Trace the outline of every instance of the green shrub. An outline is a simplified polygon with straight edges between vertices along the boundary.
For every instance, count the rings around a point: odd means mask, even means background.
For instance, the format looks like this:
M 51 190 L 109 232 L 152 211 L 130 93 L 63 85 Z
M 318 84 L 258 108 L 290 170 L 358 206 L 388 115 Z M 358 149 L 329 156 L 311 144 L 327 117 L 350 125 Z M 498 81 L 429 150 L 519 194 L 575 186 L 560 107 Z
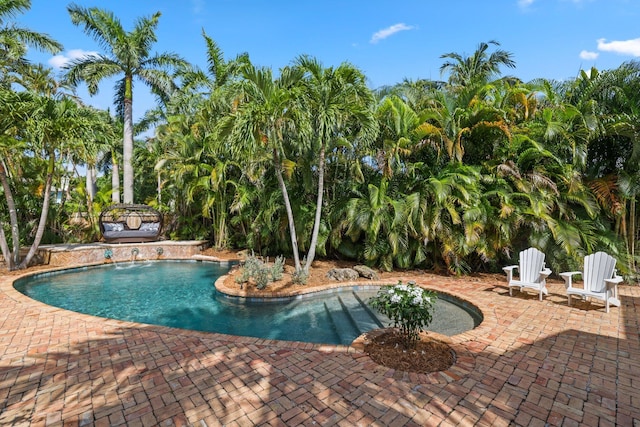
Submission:
M 241 272 L 240 276 L 235 279 L 237 283 L 246 283 L 253 278 L 255 278 L 264 267 L 264 262 L 259 259 L 252 254 L 246 258 L 241 268 Z
M 285 258 L 282 256 L 278 256 L 275 260 L 273 265 L 271 269 L 271 281 L 277 281 L 282 279 L 283 277 L 284 268 L 285 262 Z
M 405 348 L 414 348 L 419 339 L 419 333 L 432 322 L 432 310 L 437 298 L 435 292 L 429 291 L 416 286 L 414 282 L 410 282 L 406 285 L 401 282 L 394 286 L 386 286 L 379 290 L 376 296 L 372 297 L 370 301 L 372 307 L 385 315 L 393 322 L 393 326 L 399 328 L 403 336 L 403 343 Z
M 257 271 L 253 278 L 254 278 L 257 289 L 264 290 L 270 282 L 271 273 L 269 268 L 265 264 L 265 266 Z
M 308 278 L 308 274 L 303 270 L 295 272 L 292 275 L 292 283 L 296 285 L 306 285 Z
M 242 267 L 240 274 L 235 280 L 238 283 L 243 284 L 253 280 L 257 288 L 261 290 L 266 288 L 270 282 L 282 279 L 284 270 L 285 258 L 281 256 L 276 257 L 274 264 L 271 267 L 267 264 L 252 254 L 246 258 Z

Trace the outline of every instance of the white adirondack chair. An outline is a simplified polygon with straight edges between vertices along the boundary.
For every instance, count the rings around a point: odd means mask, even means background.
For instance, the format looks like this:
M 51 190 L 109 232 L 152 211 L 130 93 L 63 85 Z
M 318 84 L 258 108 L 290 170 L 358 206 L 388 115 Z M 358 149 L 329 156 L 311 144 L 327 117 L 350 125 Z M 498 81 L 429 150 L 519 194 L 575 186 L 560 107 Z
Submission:
M 517 287 L 522 291 L 526 288 L 536 290 L 539 294 L 540 301 L 542 301 L 543 295 L 548 295 L 548 291 L 546 287 L 546 278 L 553 272 L 545 266 L 545 254 L 535 248 L 529 248 L 520 252 L 519 257 L 519 265 L 513 265 L 502 268 L 506 272 L 510 295 L 511 297 L 513 287 Z M 519 278 L 515 281 L 513 272 L 514 268 L 519 270 Z
M 622 277 L 617 275 L 615 266 L 617 262 L 615 258 L 603 252 L 599 252 L 585 256 L 583 271 L 564 272 L 560 274 L 565 281 L 566 290 L 568 297 L 568 305 L 571 306 L 571 300 L 573 295 L 579 296 L 584 299 L 597 299 L 605 302 L 606 310 L 608 314 L 610 305 L 620 306 L 617 285 L 623 281 Z M 583 277 L 583 287 L 574 287 L 572 281 L 572 276 L 580 273 Z

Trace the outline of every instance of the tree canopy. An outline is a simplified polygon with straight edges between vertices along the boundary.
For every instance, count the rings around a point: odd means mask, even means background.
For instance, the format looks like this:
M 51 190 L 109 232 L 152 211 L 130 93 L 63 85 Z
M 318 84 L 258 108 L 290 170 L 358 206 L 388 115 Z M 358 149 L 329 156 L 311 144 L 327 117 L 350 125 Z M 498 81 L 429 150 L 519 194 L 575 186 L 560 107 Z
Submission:
M 202 42 L 209 66 L 201 71 L 173 53 L 151 54 L 160 13 L 137 20 L 132 31 L 125 31 L 117 17 L 108 11 L 69 5 L 72 21 L 100 43 L 103 53 L 78 59 L 67 66 L 65 81 L 59 82 L 41 67 L 18 68 L 23 51 L 17 50 L 16 62 L 3 61 L 3 80 L 20 81 L 22 88 L 6 83 L 0 91 L 0 182 L 0 239 L 4 256 L 17 266 L 16 247 L 32 243 L 42 222 L 48 225 L 39 238 L 43 241 L 90 241 L 99 238 L 94 218 L 119 190 L 119 161 L 124 165 L 124 202 L 133 202 L 133 176 L 136 198 L 161 210 L 167 218 L 165 236 L 175 239 L 206 239 L 220 247 L 248 249 L 262 255 L 292 257 L 300 282 L 317 257 L 348 259 L 384 269 L 425 268 L 457 274 L 478 271 L 496 271 L 522 249 L 534 245 L 544 251 L 554 271 L 579 266 L 584 255 L 601 249 L 613 254 L 624 264 L 624 274 L 635 275 L 638 232 L 636 204 L 640 180 L 639 163 L 640 62 L 630 61 L 613 70 L 584 70 L 571 80 L 561 82 L 537 79 L 526 83 L 501 73 L 515 66 L 514 56 L 494 41 L 480 43 L 473 54 L 446 53 L 441 56 L 444 81 L 408 80 L 377 90 L 367 87 L 365 74 L 350 62 L 326 66 L 312 56 L 300 56 L 278 71 L 254 64 L 246 53 L 227 60 L 220 46 L 204 32 Z M 106 76 L 119 76 L 114 93 L 119 107 L 115 116 L 85 108 L 63 89 L 63 83 L 86 83 L 92 94 Z M 147 113 L 144 122 L 156 126 L 152 137 L 137 141 L 131 111 L 133 78 L 138 78 L 158 94 L 158 107 Z M 6 36 L 7 21 L 29 4 L 25 1 L 0 12 L 0 50 L 35 42 L 19 32 Z M 94 182 L 78 176 L 76 165 L 103 171 Z M 38 42 L 42 48 L 59 49 L 45 38 Z M 122 132 L 123 142 L 112 130 Z

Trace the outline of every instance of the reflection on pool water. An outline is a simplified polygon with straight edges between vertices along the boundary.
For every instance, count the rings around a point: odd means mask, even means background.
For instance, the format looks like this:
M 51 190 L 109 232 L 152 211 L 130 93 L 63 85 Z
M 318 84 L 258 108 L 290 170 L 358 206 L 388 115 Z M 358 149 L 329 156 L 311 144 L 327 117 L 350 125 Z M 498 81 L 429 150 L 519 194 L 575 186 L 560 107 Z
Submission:
M 186 329 L 271 339 L 347 345 L 360 334 L 369 330 L 388 325 L 388 321 L 368 307 L 367 300 L 377 292 L 373 287 L 352 287 L 326 291 L 291 299 L 272 301 L 254 301 L 228 297 L 215 290 L 214 281 L 229 271 L 230 265 L 205 262 L 175 261 L 151 261 L 83 268 L 34 275 L 17 280 L 14 285 L 17 290 L 34 299 L 50 305 L 82 313 L 103 317 Z M 458 299 L 441 294 L 435 307 L 432 323 L 428 329 L 451 336 L 471 329 L 479 324 L 482 318 L 478 310 Z

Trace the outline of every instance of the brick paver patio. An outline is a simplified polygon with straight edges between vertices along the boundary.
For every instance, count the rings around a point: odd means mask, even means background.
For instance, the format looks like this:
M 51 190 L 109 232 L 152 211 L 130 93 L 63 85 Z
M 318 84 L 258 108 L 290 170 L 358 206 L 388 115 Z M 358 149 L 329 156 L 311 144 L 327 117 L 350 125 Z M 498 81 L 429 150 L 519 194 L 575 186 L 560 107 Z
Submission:
M 621 286 L 622 306 L 605 313 L 602 304 L 577 303 L 570 309 L 561 282 L 549 283 L 550 295 L 541 303 L 534 294 L 519 294 L 509 297 L 506 282 L 483 278 L 450 279 L 427 276 L 418 283 L 468 299 L 482 309 L 485 319 L 477 329 L 451 338 L 459 360 L 449 371 L 428 375 L 410 375 L 381 367 L 353 347 L 284 342 L 187 331 L 97 318 L 50 307 L 25 297 L 12 288 L 13 277 L 0 277 L 0 425 L 196 426 L 307 425 L 471 426 L 544 425 L 640 426 L 640 345 L 639 328 L 640 286 Z

